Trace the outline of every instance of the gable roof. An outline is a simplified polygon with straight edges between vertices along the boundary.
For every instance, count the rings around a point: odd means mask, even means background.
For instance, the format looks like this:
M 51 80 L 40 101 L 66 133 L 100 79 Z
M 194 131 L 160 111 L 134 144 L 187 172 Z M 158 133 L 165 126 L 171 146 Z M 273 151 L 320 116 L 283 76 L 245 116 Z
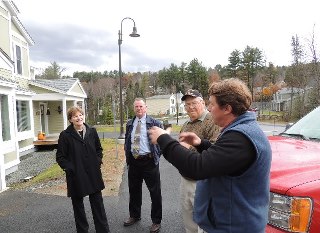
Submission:
M 13 16 L 15 17 L 12 17 L 14 23 L 19 30 L 26 39 L 29 44 L 30 45 L 34 45 L 35 43 L 34 41 L 26 29 L 21 22 L 17 16 Z
M 71 93 L 74 86 L 79 85 L 80 88 L 83 93 L 83 97 L 85 98 L 87 97 L 85 92 L 79 80 L 80 79 L 73 78 L 69 78 L 67 79 L 42 79 L 30 80 L 29 83 L 31 85 L 49 90 L 55 92 L 56 92 L 67 95 Z
M 0 48 L 0 53 L 6 58 L 9 63 L 14 64 L 14 62 L 10 57 L 4 50 Z
M 14 2 L 9 0 L 7 1 L 3 1 L 4 3 L 7 7 L 10 12 L 12 19 L 11 19 L 14 24 L 18 29 L 30 45 L 34 45 L 34 41 L 30 35 L 17 16 L 20 12 L 18 8 Z
M 296 94 L 301 92 L 304 90 L 301 88 L 295 88 L 297 87 L 292 88 L 292 89 L 291 91 L 291 87 L 285 87 L 281 89 L 276 92 L 276 93 L 281 95 L 286 94 L 290 94 L 292 92 L 294 94 Z

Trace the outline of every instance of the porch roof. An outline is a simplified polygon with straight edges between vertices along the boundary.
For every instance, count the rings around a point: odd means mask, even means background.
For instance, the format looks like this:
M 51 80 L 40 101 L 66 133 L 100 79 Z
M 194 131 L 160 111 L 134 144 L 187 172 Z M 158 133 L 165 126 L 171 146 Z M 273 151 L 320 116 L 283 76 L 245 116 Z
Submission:
M 80 79 L 73 78 L 70 78 L 66 79 L 42 79 L 30 80 L 29 83 L 31 85 L 45 89 L 66 95 L 69 95 L 72 91 L 72 96 L 76 94 L 71 89 L 77 85 L 78 85 L 83 93 L 82 94 L 78 94 L 79 97 L 86 98 L 86 94 L 79 80 Z
M 1 76 L 0 77 L 0 86 L 4 86 L 13 88 L 17 87 L 17 82 L 16 82 L 13 80 L 5 78 Z
M 17 86 L 16 89 L 16 94 L 27 95 L 32 96 L 36 94 L 36 93 L 28 89 L 24 88 L 20 86 Z

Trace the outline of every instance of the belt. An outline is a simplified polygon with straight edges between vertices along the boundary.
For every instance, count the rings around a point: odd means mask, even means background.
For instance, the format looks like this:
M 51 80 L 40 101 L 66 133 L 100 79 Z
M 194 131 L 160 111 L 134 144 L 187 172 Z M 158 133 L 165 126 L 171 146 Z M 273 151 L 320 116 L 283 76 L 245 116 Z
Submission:
M 153 156 L 150 152 L 149 154 L 134 156 L 133 157 L 137 160 L 148 160 L 153 158 Z

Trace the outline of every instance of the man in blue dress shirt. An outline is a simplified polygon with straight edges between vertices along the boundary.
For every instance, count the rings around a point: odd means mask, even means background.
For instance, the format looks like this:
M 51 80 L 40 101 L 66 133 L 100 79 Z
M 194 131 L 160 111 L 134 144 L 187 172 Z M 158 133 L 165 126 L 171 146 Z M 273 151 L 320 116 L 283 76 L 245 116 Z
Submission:
M 159 167 L 159 161 L 161 153 L 158 145 L 153 145 L 150 140 L 147 133 L 150 128 L 154 126 L 163 127 L 161 122 L 147 115 L 147 107 L 143 98 L 136 98 L 134 102 L 134 107 L 135 117 L 127 122 L 125 138 L 125 148 L 126 160 L 128 167 L 128 182 L 130 199 L 129 202 L 129 213 L 130 215 L 128 219 L 124 221 L 124 226 L 131 226 L 141 219 L 142 191 L 142 184 L 144 179 L 150 194 L 152 204 L 151 209 L 151 214 L 152 224 L 150 228 L 150 233 L 155 233 L 160 232 L 162 216 L 162 202 Z

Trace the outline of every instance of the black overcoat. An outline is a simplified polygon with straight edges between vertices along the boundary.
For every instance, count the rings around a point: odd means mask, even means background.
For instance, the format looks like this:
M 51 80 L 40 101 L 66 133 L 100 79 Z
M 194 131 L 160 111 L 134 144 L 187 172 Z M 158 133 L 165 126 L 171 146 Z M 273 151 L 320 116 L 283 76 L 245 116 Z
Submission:
M 86 124 L 85 123 L 86 131 L 84 139 L 77 133 L 72 124 L 67 127 L 67 129 L 61 132 L 58 141 L 58 147 L 56 155 L 56 160 L 59 165 L 66 173 L 68 197 L 83 197 L 101 190 L 105 188 L 101 172 L 102 155 L 103 157 L 101 144 L 96 129 Z

